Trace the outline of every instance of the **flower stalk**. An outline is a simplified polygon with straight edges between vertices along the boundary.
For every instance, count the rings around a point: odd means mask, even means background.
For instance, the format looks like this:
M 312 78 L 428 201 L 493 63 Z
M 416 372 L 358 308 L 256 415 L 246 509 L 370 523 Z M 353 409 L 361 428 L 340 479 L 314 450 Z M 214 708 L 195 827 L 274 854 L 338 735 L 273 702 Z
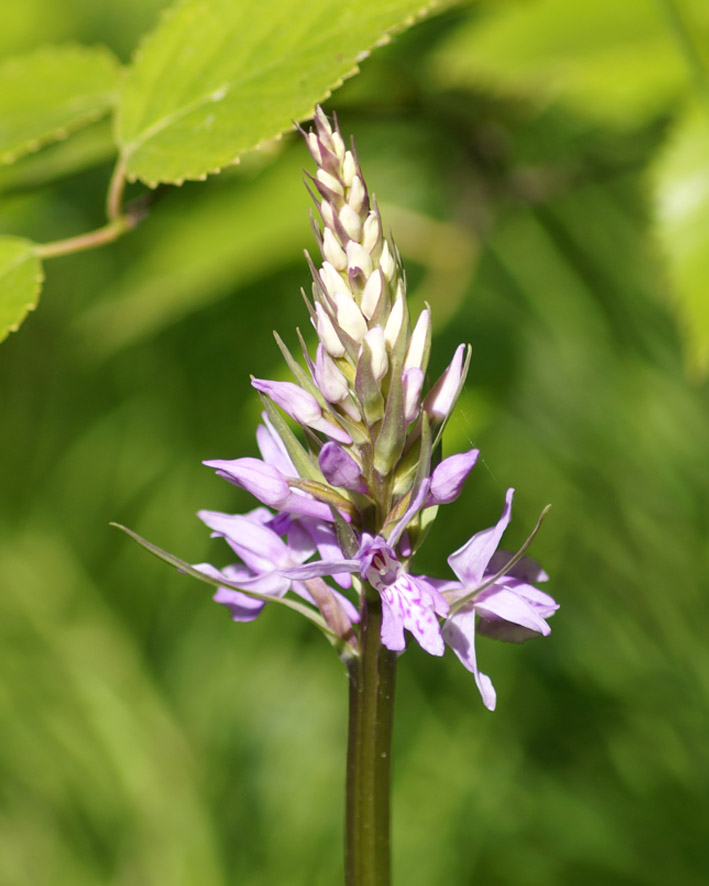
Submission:
M 349 663 L 349 717 L 346 788 L 345 838 L 345 886 L 390 886 L 390 790 L 391 750 L 396 664 L 396 654 L 387 649 L 381 642 L 382 607 L 377 592 L 370 589 L 366 596 L 367 604 L 360 631 L 360 655 Z

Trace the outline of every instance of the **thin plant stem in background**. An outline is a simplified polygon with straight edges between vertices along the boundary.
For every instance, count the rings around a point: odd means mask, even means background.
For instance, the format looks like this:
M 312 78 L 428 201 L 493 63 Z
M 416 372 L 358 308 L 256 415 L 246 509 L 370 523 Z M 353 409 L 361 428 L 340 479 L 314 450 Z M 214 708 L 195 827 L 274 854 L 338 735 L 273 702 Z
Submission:
M 410 322 L 403 266 L 393 241 L 385 237 L 376 199 L 369 192 L 354 149 L 348 151 L 338 127 L 317 107 L 312 131 L 302 133 L 318 169 L 308 184 L 321 220 L 313 225 L 320 255 L 319 266 L 309 259 L 313 287 L 303 298 L 318 339 L 314 355 L 298 332 L 303 361 L 298 361 L 277 334 L 276 341 L 294 381 L 251 378 L 265 408 L 256 434 L 260 456 L 205 461 L 224 479 L 252 494 L 259 506 L 243 515 L 201 510 L 198 516 L 214 535 L 224 539 L 237 560 L 221 569 L 207 563 L 190 565 L 126 530 L 153 553 L 185 572 L 217 587 L 214 600 L 227 607 L 235 621 L 252 621 L 271 603 L 281 603 L 302 614 L 321 629 L 347 666 L 350 682 L 345 843 L 346 886 L 386 886 L 390 881 L 389 814 L 391 747 L 396 661 L 405 648 L 407 631 L 430 655 L 440 657 L 448 645 L 473 676 L 485 706 L 494 711 L 497 696 L 490 678 L 478 669 L 475 648 L 476 633 L 515 643 L 550 632 L 547 620 L 558 607 L 553 599 L 534 585 L 548 577 L 525 553 L 542 519 L 516 555 L 498 547 L 511 517 L 513 490 L 508 488 L 501 516 L 495 526 L 477 532 L 448 558 L 450 575 L 438 579 L 413 572 L 414 558 L 441 506 L 457 499 L 479 456 L 477 448 L 440 458 L 442 434 L 466 379 L 470 348 L 460 344 L 440 379 L 425 385 L 431 342 L 431 312 L 428 306 Z

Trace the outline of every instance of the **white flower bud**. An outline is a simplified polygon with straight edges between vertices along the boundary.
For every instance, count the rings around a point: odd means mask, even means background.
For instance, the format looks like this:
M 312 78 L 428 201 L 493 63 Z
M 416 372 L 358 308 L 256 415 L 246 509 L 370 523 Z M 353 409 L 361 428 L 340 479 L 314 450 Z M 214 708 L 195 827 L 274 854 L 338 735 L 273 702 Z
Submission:
M 387 280 L 391 281 L 395 272 L 395 262 L 393 258 L 387 242 L 385 240 L 379 262 L 380 266 Z
M 316 327 L 318 337 L 330 355 L 336 358 L 345 356 L 345 349 L 336 331 L 332 322 L 322 306 L 316 302 L 315 307 L 317 316 Z
M 383 285 L 382 274 L 378 269 L 373 271 L 366 283 L 361 298 L 361 310 L 365 317 L 370 321 L 374 314 L 381 298 Z
M 331 147 L 340 162 L 343 163 L 346 157 L 346 150 L 344 142 L 341 136 L 337 131 L 332 131 Z
M 417 417 L 421 404 L 421 395 L 424 379 L 424 372 L 419 368 L 412 368 L 404 372 L 402 378 L 402 383 L 404 399 L 404 417 L 406 422 L 410 423 Z
M 420 314 L 410 340 L 403 367 L 404 371 L 413 368 L 423 368 L 423 363 L 428 339 L 430 331 L 430 313 L 428 309 L 424 309 Z
M 349 241 L 346 248 L 348 263 L 348 269 L 354 272 L 359 268 L 366 278 L 371 274 L 372 268 L 372 260 L 370 255 L 363 248 L 360 244 L 354 241 Z
M 308 146 L 316 162 L 320 165 L 322 162 L 322 158 L 318 136 L 313 132 L 309 132 L 306 137 Z
M 392 349 L 399 335 L 402 325 L 404 317 L 404 303 L 402 298 L 398 298 L 394 303 L 386 323 L 384 331 L 385 341 L 390 351 Z
M 337 403 L 349 395 L 349 389 L 346 378 L 328 354 L 322 342 L 317 348 L 316 361 L 314 369 L 314 376 L 318 388 L 326 399 L 332 403 Z
M 363 228 L 362 246 L 370 254 L 379 240 L 381 231 L 381 227 L 379 218 L 376 212 L 372 210 L 369 213 L 364 223 Z
M 344 155 L 341 173 L 343 181 L 346 187 L 351 187 L 355 174 L 356 176 L 357 168 L 352 152 L 348 150 Z
M 354 240 L 359 241 L 362 233 L 362 223 L 358 214 L 349 204 L 345 203 L 339 213 L 339 219 L 348 236 Z
M 368 330 L 364 338 L 370 348 L 372 356 L 371 364 L 372 372 L 376 380 L 379 381 L 386 375 L 388 368 L 388 359 L 385 340 L 384 331 L 381 326 L 377 325 Z
M 359 343 L 367 332 L 367 324 L 360 310 L 351 295 L 342 291 L 338 291 L 333 294 L 333 301 L 335 302 L 337 321 L 338 325 L 353 339 Z
M 321 216 L 326 227 L 335 228 L 335 219 L 333 207 L 327 200 L 323 200 L 319 205 Z
M 320 105 L 316 107 L 315 117 L 320 127 L 332 138 L 333 132 L 332 127 L 328 118 Z
M 450 364 L 428 393 L 423 404 L 425 409 L 432 421 L 441 422 L 447 418 L 455 404 L 464 377 L 465 345 L 461 344 L 458 347 Z
M 316 174 L 316 179 L 337 195 L 344 197 L 344 191 L 341 182 L 332 175 L 321 168 L 319 168 Z
M 341 271 L 345 270 L 347 266 L 347 259 L 346 254 L 338 242 L 330 228 L 326 227 L 323 234 L 323 253 L 324 257 L 336 270 Z
M 327 293 L 331 296 L 337 291 L 342 289 L 346 285 L 340 274 L 336 269 L 329 261 L 325 261 L 319 272 L 320 278 Z
M 355 176 L 352 181 L 348 198 L 349 205 L 359 214 L 365 199 L 365 190 L 361 179 L 359 176 Z

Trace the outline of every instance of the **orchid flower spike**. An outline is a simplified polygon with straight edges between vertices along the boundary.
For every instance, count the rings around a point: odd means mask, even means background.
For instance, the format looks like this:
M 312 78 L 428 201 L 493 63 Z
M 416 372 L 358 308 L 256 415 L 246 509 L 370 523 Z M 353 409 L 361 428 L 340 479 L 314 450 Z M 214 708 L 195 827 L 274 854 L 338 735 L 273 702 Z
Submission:
M 554 600 L 534 585 L 548 578 L 538 565 L 520 554 L 514 557 L 497 548 L 510 520 L 513 490 L 508 490 L 502 515 L 494 527 L 473 533 L 467 543 L 447 558 L 454 577 L 434 578 L 415 573 L 412 562 L 441 506 L 457 500 L 480 454 L 476 448 L 441 458 L 442 433 L 467 377 L 471 348 L 461 343 L 441 377 L 427 385 L 433 310 L 427 305 L 415 319 L 410 318 L 402 260 L 392 239 L 385 236 L 379 208 L 365 181 L 354 147 L 347 148 L 338 126 L 318 106 L 311 130 L 301 131 L 317 168 L 308 183 L 320 221 L 314 223 L 319 255 L 316 262 L 307 257 L 313 282 L 305 299 L 317 340 L 313 349 L 298 332 L 302 362 L 275 336 L 293 380 L 251 379 L 265 409 L 256 435 L 260 454 L 207 460 L 204 464 L 254 498 L 258 507 L 242 515 L 201 510 L 199 517 L 227 545 L 235 562 L 219 568 L 207 563 L 191 566 L 139 539 L 158 556 L 218 588 L 213 599 L 227 607 L 235 621 L 253 621 L 270 603 L 287 604 L 319 627 L 348 663 L 361 656 L 361 634 L 371 608 L 381 616 L 380 643 L 394 654 L 405 650 L 407 633 L 430 655 L 442 656 L 446 643 L 473 675 L 487 709 L 495 708 L 496 696 L 491 680 L 477 667 L 475 646 L 477 634 L 514 642 L 550 633 L 547 620 L 558 607 Z

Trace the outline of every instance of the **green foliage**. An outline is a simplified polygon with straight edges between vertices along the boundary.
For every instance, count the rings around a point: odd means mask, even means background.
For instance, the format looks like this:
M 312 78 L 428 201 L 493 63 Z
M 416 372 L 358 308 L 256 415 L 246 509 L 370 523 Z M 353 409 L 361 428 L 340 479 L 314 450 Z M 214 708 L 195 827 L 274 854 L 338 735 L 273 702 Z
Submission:
M 453 33 L 435 59 L 438 75 L 447 82 L 480 85 L 523 95 L 536 102 L 559 98 L 581 112 L 627 128 L 669 107 L 686 89 L 691 76 L 663 12 L 663 3 L 645 0 L 597 0 L 572 4 L 565 0 L 538 0 L 526 3 L 496 4 L 497 8 Z M 704 43 L 709 36 L 709 7 L 701 0 L 689 0 L 686 5 L 698 38 Z
M 343 4 L 334 0 L 315 0 L 304 5 L 300 0 L 263 0 L 257 8 L 230 0 L 185 0 L 165 15 L 158 29 L 144 41 L 125 82 L 118 115 L 118 140 L 129 174 L 154 187 L 158 182 L 179 183 L 186 179 L 199 179 L 237 160 L 242 153 L 288 130 L 294 121 L 310 116 L 316 103 L 325 99 L 344 78 L 356 72 L 356 63 L 393 30 L 422 11 L 422 0 L 384 0 L 375 4 L 362 0 Z
M 290 129 L 293 121 L 309 116 L 316 104 L 357 70 L 357 64 L 374 46 L 384 44 L 393 30 L 401 30 L 427 11 L 418 0 L 387 0 L 375 7 L 364 0 L 346 6 L 327 0 L 302 6 L 290 0 L 269 0 L 257 10 L 225 0 L 186 0 L 167 10 L 158 29 L 145 39 L 132 65 L 125 72 L 115 128 L 119 158 L 107 195 L 108 228 L 48 245 L 42 256 L 53 257 L 106 244 L 134 227 L 141 216 L 121 206 L 125 178 L 140 179 L 154 188 L 159 183 L 181 183 L 186 179 L 199 179 L 239 160 L 241 155 Z M 107 49 L 61 46 L 41 49 L 5 62 L 0 71 L 0 162 L 9 163 L 98 119 L 115 105 L 119 63 Z M 10 188 L 38 183 L 46 173 L 65 174 L 100 156 L 102 142 L 82 141 L 69 152 L 56 152 L 49 162 L 34 164 L 6 177 Z M 16 329 L 16 296 L 0 291 L 0 299 Z
M 696 92 L 709 110 L 709 5 L 703 0 L 656 0 L 634 0 L 569 3 L 564 0 L 541 0 L 533 3 L 501 5 L 453 33 L 434 58 L 434 74 L 448 87 L 459 84 L 522 96 L 541 107 L 557 99 L 578 114 L 629 131 L 676 110 L 679 100 L 690 101 Z M 689 364 L 695 372 L 705 374 L 709 366 L 707 347 L 709 301 L 706 284 L 706 257 L 709 253 L 705 190 L 706 160 L 701 155 L 704 125 L 681 119 L 669 146 L 657 163 L 655 180 L 658 230 L 668 262 L 667 269 L 686 334 Z
M 98 47 L 59 46 L 44 48 L 28 54 L 7 60 L 0 67 L 0 163 L 8 163 L 53 141 L 66 138 L 69 133 L 94 121 L 108 113 L 115 101 L 119 69 L 119 62 L 107 49 Z
M 26 239 L 15 237 L 0 237 L 0 342 L 10 333 L 17 330 L 28 312 L 36 307 L 43 277 L 41 264 L 35 253 L 35 245 Z
M 694 371 L 705 377 L 709 369 L 709 161 L 709 106 L 703 104 L 687 111 L 678 121 L 667 144 L 656 161 L 653 170 L 655 185 L 657 231 L 676 290 L 679 311 L 688 343 L 689 359 Z

